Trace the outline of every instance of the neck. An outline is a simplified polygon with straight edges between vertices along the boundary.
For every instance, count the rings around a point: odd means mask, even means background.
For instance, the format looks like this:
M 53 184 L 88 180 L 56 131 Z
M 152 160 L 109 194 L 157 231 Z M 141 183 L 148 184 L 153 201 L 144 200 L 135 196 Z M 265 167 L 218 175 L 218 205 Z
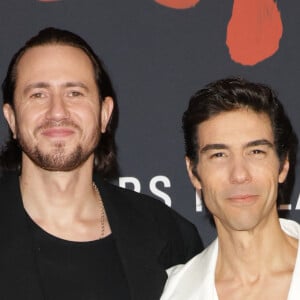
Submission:
M 20 177 L 20 185 L 23 203 L 25 209 L 32 220 L 46 231 L 54 236 L 68 240 L 81 242 L 95 240 L 107 236 L 111 231 L 105 212 L 100 194 L 98 190 L 93 184 L 92 178 L 93 162 L 93 155 L 88 160 L 75 170 L 66 172 L 56 172 L 44 170 L 36 166 L 28 159 L 23 159 L 22 169 L 22 173 Z
M 217 225 L 219 240 L 219 249 L 216 270 L 216 280 L 224 280 L 224 278 L 240 278 L 241 281 L 250 281 L 269 273 L 275 270 L 289 266 L 293 268 L 296 256 L 297 248 L 297 241 L 283 232 L 280 225 L 276 210 L 270 214 L 270 216 L 252 230 L 242 231 L 236 231 L 224 228 L 220 223 Z
M 28 214 L 35 220 L 43 219 L 64 220 L 72 220 L 80 215 L 88 213 L 95 204 L 96 194 L 92 184 L 93 155 L 88 160 L 75 170 L 64 172 L 60 172 L 48 171 L 36 166 L 32 161 L 27 158 L 23 159 L 22 169 L 22 173 L 20 177 L 20 183 L 21 191 L 24 207 Z

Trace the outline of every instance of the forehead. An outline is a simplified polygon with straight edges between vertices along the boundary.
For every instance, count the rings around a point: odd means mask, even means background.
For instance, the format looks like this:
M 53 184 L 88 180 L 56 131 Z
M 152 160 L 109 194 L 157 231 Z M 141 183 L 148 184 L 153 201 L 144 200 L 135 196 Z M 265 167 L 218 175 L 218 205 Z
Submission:
M 240 109 L 228 112 L 223 112 L 201 123 L 198 127 L 198 142 L 200 147 L 212 143 L 220 143 L 228 145 L 239 145 L 248 143 L 255 140 L 265 139 L 273 143 L 274 141 L 274 136 L 269 116 L 264 113 L 257 113 L 250 109 Z
M 94 69 L 91 61 L 83 50 L 71 46 L 52 44 L 47 45 L 36 46 L 25 51 L 25 52 L 18 62 L 16 70 L 17 72 L 16 81 L 16 85 L 32 80 L 37 80 L 41 81 L 44 79 L 50 79 L 54 78 L 59 79 L 59 75 L 63 76 L 78 77 L 78 81 L 81 78 L 90 79 L 94 79 Z

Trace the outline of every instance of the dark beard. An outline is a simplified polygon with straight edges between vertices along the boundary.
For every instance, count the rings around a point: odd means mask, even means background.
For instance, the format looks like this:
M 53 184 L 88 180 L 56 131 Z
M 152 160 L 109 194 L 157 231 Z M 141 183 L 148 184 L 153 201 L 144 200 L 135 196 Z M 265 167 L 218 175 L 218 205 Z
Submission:
M 75 169 L 87 160 L 91 154 L 94 150 L 93 148 L 88 152 L 83 152 L 81 145 L 77 146 L 75 150 L 71 153 L 66 156 L 64 152 L 64 144 L 58 143 L 54 146 L 57 148 L 50 153 L 46 154 L 42 152 L 36 146 L 33 150 L 21 141 L 23 140 L 19 140 L 19 142 L 23 152 L 38 166 L 43 169 L 50 171 L 70 171 Z
M 100 139 L 100 135 L 94 140 L 88 149 L 83 149 L 82 145 L 77 145 L 73 152 L 66 155 L 65 150 L 65 142 L 57 142 L 54 144 L 49 152 L 41 151 L 38 146 L 33 147 L 22 139 L 22 134 L 18 134 L 18 141 L 21 149 L 29 158 L 32 161 L 38 166 L 43 169 L 50 171 L 70 171 L 75 169 L 85 162 L 90 156 L 94 151 Z M 54 126 L 71 126 L 81 131 L 80 127 L 76 125 L 76 124 L 69 120 L 63 120 L 59 122 L 55 122 L 50 120 L 46 122 L 35 130 L 35 134 L 37 134 L 39 130 L 50 128 Z M 20 132 L 19 127 L 17 132 Z
M 75 150 L 75 151 L 68 155 L 68 157 L 65 157 L 65 156 L 62 149 L 62 151 L 57 151 L 53 154 L 44 154 L 39 151 L 40 150 L 36 148 L 31 157 L 30 157 L 32 161 L 33 161 L 40 167 L 46 170 L 51 171 L 69 171 L 73 170 L 77 167 L 84 161 L 88 158 L 86 158 L 81 157 L 83 156 L 82 147 L 78 146 Z

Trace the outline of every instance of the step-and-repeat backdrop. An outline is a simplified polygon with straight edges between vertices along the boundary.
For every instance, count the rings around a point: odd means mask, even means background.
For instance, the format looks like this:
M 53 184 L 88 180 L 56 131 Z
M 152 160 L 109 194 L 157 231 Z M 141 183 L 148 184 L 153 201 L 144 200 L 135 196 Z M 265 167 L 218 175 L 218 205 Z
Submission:
M 21 47 L 26 40 L 44 27 L 52 26 L 74 31 L 86 39 L 105 63 L 113 82 L 117 93 L 120 113 L 117 134 L 118 154 L 121 172 L 116 184 L 153 196 L 171 206 L 196 224 L 206 246 L 216 235 L 209 218 L 188 179 L 185 169 L 183 139 L 181 129 L 181 117 L 192 94 L 209 82 L 226 76 L 239 75 L 251 80 L 269 84 L 276 90 L 288 113 L 299 136 L 300 134 L 300 17 L 300 3 L 289 0 L 226 0 L 111 0 L 107 1 L 91 0 L 59 0 L 55 1 L 21 0 L 0 0 L 0 76 L 2 81 L 12 54 Z M 300 174 L 298 174 L 291 199 L 282 209 L 290 218 L 300 221 Z M 1 114 L 0 125 L 0 132 L 2 144 L 7 136 L 7 127 Z

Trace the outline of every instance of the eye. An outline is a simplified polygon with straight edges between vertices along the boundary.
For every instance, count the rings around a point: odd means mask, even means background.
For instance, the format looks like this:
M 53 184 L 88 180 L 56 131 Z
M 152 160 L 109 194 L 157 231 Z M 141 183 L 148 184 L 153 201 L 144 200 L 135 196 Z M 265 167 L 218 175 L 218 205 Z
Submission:
M 70 91 L 68 94 L 69 97 L 79 97 L 83 96 L 83 93 L 79 91 Z
M 267 152 L 265 150 L 259 149 L 252 149 L 251 151 L 250 149 L 249 155 L 256 158 L 262 158 L 266 156 Z
M 256 149 L 252 150 L 252 153 L 255 154 L 259 154 L 266 153 L 262 150 L 258 149 Z
M 45 96 L 45 94 L 41 92 L 37 92 L 32 94 L 31 93 L 30 98 L 34 99 L 38 99 L 46 97 Z
M 212 159 L 215 158 L 219 158 L 226 157 L 226 154 L 223 152 L 216 152 L 218 153 L 214 153 L 210 155 L 211 160 Z

